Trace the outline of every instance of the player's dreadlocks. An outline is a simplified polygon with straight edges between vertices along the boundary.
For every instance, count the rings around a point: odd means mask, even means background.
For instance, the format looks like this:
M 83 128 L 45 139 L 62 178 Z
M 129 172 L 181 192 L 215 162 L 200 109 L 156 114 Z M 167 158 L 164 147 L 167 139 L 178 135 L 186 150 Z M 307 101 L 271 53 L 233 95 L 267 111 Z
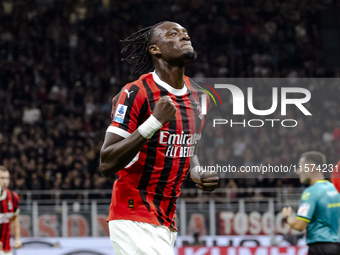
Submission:
M 126 58 L 122 58 L 122 61 L 126 61 L 132 65 L 131 73 L 135 74 L 144 73 L 154 70 L 154 65 L 150 54 L 148 49 L 154 28 L 167 21 L 163 21 L 152 26 L 147 27 L 136 32 L 129 36 L 123 40 L 120 40 L 120 42 L 128 44 L 121 50 L 121 54 L 125 52 L 132 46 L 133 50 Z

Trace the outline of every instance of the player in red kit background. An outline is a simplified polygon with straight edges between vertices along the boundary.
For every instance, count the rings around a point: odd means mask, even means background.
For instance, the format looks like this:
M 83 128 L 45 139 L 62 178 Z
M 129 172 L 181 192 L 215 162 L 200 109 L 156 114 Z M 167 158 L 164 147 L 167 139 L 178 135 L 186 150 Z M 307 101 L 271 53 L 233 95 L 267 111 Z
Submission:
M 19 204 L 19 198 L 17 194 L 13 192 L 8 189 L 10 179 L 10 175 L 8 169 L 3 166 L 0 166 L 0 189 L 1 187 L 0 196 L 0 216 L 1 214 L 0 221 L 0 255 L 12 255 L 10 244 L 10 229 L 11 231 L 10 225 L 13 221 L 15 234 L 14 247 L 12 247 L 16 249 L 22 246 L 20 239 L 20 224 L 18 215 L 19 213 L 18 202 Z
M 134 33 L 122 42 L 129 43 L 122 51 L 135 46 L 134 50 L 126 59 L 133 67 L 132 71 L 146 73 L 137 80 L 124 86 L 120 92 L 113 100 L 113 106 L 111 116 L 111 123 L 107 130 L 101 153 L 100 169 L 104 176 L 109 177 L 117 173 L 119 178 L 114 183 L 110 210 L 108 218 L 111 242 L 117 255 L 126 254 L 173 254 L 173 248 L 177 232 L 175 218 L 176 200 L 180 194 L 180 188 L 186 176 L 196 182 L 196 186 L 205 191 L 213 191 L 218 185 L 217 173 L 199 172 L 199 163 L 196 153 L 206 116 L 202 115 L 200 101 L 202 90 L 184 74 L 184 66 L 196 58 L 196 53 L 191 44 L 190 38 L 185 28 L 175 22 L 163 22 Z

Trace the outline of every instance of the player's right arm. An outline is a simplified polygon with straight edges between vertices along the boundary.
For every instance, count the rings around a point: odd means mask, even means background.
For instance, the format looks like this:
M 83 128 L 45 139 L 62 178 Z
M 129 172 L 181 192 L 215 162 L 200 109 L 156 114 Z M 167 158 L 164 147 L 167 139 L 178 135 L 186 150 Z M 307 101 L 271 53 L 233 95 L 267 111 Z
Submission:
M 283 208 L 282 213 L 283 218 L 285 218 L 287 223 L 291 226 L 290 227 L 296 230 L 301 231 L 305 230 L 310 222 L 314 214 L 318 198 L 316 192 L 312 192 L 311 188 L 307 188 L 302 194 L 301 196 L 299 208 L 296 217 L 292 217 L 293 213 L 292 209 L 290 207 L 286 208 L 287 207 Z
M 164 96 L 156 103 L 152 114 L 144 123 L 134 130 L 132 134 L 125 138 L 115 133 L 106 132 L 105 138 L 100 153 L 100 172 L 106 177 L 112 176 L 131 162 L 131 161 L 147 142 L 150 138 L 149 135 L 152 134 L 168 122 L 175 116 L 176 108 L 174 104 L 169 96 Z M 159 127 L 155 127 L 155 121 L 160 123 Z
M 303 218 L 297 217 L 295 218 L 292 216 L 293 212 L 291 207 L 284 207 L 282 210 L 282 214 L 284 222 L 285 222 L 293 229 L 298 231 L 302 231 L 306 229 L 308 224 L 308 222 Z
M 106 133 L 103 145 L 102 146 L 100 154 L 100 171 L 105 177 L 109 177 L 125 167 L 135 156 L 142 148 L 146 144 L 148 140 L 146 139 L 136 130 L 132 135 L 125 139 L 123 137 L 113 133 L 107 132 Z

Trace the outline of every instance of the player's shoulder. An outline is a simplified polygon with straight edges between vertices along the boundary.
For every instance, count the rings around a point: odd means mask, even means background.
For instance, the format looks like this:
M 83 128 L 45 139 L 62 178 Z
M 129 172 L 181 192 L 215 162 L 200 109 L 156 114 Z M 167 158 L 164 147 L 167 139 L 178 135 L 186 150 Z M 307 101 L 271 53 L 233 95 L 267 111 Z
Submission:
M 316 182 L 314 185 L 310 186 L 311 190 L 316 190 L 321 191 L 321 190 L 325 191 L 325 192 L 330 190 L 331 189 L 335 189 L 335 186 L 330 181 L 326 180 L 323 180 Z
M 338 195 L 339 193 L 335 186 L 332 182 L 328 181 L 324 184 L 326 185 L 323 185 L 324 187 L 325 192 L 331 192 L 336 191 Z
M 303 200 L 307 200 L 309 197 L 311 193 L 310 190 L 305 189 L 302 193 L 301 195 L 301 199 Z
M 197 81 L 192 79 L 187 76 L 184 76 L 184 80 L 186 85 L 187 85 L 188 90 L 195 94 L 197 94 L 199 96 L 206 93 L 208 102 L 209 102 L 209 94 L 207 92 L 208 90 L 204 87 L 207 85 L 203 83 L 198 80 Z
M 12 191 L 8 189 L 7 188 L 7 192 L 9 192 L 13 198 L 13 199 L 18 200 L 19 200 L 19 195 L 14 191 Z
M 304 189 L 303 193 L 312 192 L 314 192 L 318 189 L 316 185 L 310 185 L 312 186 L 308 186 L 308 187 Z
M 140 88 L 145 90 L 145 85 L 149 83 L 151 82 L 149 81 L 153 81 L 153 78 L 152 73 L 148 73 L 141 75 L 139 78 L 125 85 L 126 86 L 132 86 L 134 85 Z
M 188 89 L 192 91 L 203 92 L 202 88 L 200 84 L 189 77 L 185 75 L 184 76 L 184 81 Z
M 134 93 L 132 92 L 137 93 L 137 91 L 140 96 L 142 95 L 146 96 L 147 94 L 146 87 L 150 82 L 151 78 L 152 80 L 152 75 L 151 73 L 147 73 L 140 76 L 138 79 L 128 83 L 122 87 L 121 92 L 125 92 L 127 93 L 129 92 Z
M 317 193 L 315 187 L 312 186 L 314 185 L 310 186 L 304 189 L 304 190 L 301 195 L 301 200 L 309 200 L 310 197 L 315 197 L 313 196 L 317 195 Z
M 324 183 L 323 182 L 321 186 L 320 184 L 322 183 L 316 183 L 315 184 L 308 187 L 304 190 L 301 196 L 302 201 L 303 200 L 307 200 L 311 197 L 317 198 L 321 196 L 323 196 L 324 192 L 325 192 L 330 189 L 328 188 L 330 187 L 329 184 L 331 185 L 333 184 L 326 182 L 328 183 Z

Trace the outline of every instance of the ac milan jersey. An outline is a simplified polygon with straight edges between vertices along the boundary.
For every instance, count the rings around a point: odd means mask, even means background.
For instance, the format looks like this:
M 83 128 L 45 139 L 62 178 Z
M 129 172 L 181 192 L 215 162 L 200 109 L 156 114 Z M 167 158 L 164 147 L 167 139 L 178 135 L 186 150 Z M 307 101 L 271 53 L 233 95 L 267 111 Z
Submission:
M 109 215 L 107 221 L 121 219 L 137 221 L 166 226 L 176 229 L 175 216 L 176 200 L 180 194 L 180 187 L 189 170 L 190 162 L 200 138 L 205 119 L 201 112 L 201 97 L 203 93 L 195 83 L 185 76 L 184 80 L 185 86 L 181 89 L 175 89 L 163 81 L 154 72 L 140 76 L 138 80 L 124 86 L 118 95 L 114 96 L 111 117 L 111 124 L 107 131 L 117 134 L 125 138 L 135 131 L 151 114 L 158 100 L 164 96 L 170 96 L 177 109 L 175 117 L 154 134 L 130 163 L 117 173 L 119 178 L 114 183 Z
M 13 216 L 18 214 L 19 211 L 18 206 L 19 198 L 17 194 L 18 193 L 13 192 L 8 189 L 4 190 L 2 195 L 0 198 L 0 241 L 2 242 L 3 250 L 7 252 L 11 251 L 10 244 L 10 223 Z

